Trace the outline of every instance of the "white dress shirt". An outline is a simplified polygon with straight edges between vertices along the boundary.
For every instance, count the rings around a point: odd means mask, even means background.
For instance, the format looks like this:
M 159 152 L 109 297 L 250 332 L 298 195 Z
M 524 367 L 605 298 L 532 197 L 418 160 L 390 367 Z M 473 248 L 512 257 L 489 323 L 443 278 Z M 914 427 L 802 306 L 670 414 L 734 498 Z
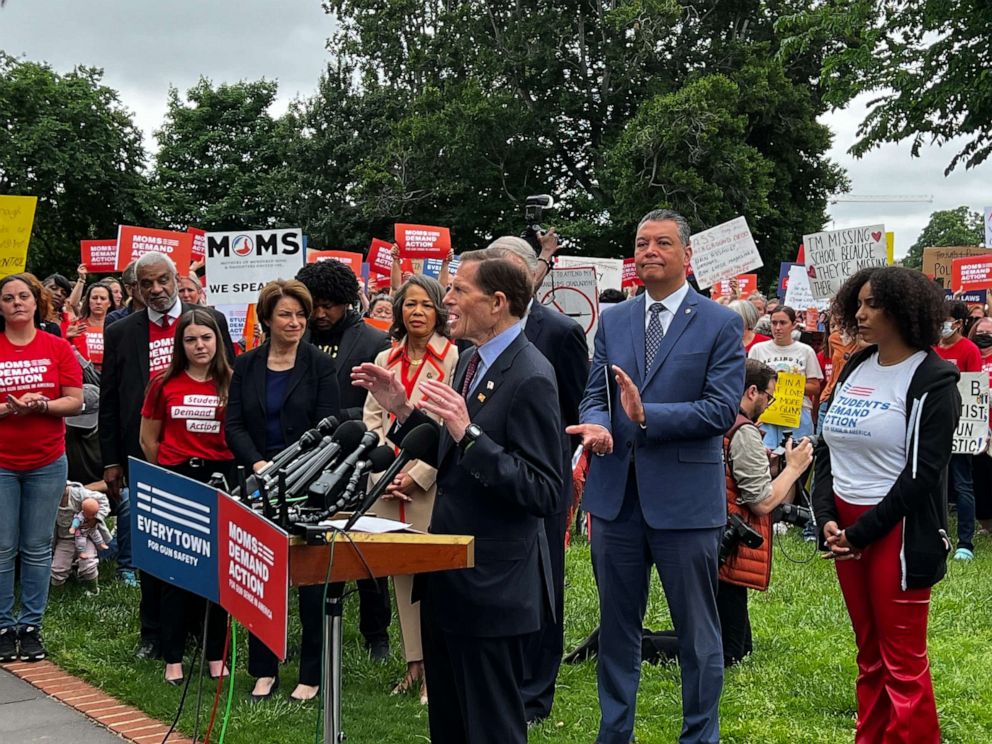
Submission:
M 172 320 L 170 327 L 182 315 L 182 303 L 177 296 L 176 301 L 171 308 L 164 313 L 159 312 L 147 306 L 149 321 L 161 327 L 163 316 L 168 315 Z
M 665 309 L 659 315 L 659 319 L 663 331 L 666 335 L 674 316 L 675 312 L 679 309 L 688 293 L 689 289 L 689 283 L 684 281 L 680 288 L 663 298 L 653 298 L 649 292 L 645 292 L 645 330 L 650 322 L 651 313 L 650 310 L 651 305 L 656 302 L 661 302 L 665 305 Z

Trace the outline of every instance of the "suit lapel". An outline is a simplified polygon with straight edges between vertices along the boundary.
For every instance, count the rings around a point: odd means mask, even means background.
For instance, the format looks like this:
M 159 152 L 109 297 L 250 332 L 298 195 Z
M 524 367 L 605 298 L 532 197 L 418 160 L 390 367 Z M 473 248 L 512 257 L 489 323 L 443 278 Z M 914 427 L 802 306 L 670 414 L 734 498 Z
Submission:
M 637 377 L 636 381 L 644 380 L 645 376 L 645 310 L 646 294 L 642 294 L 633 301 L 629 311 L 630 333 L 633 349 L 633 356 L 636 365 Z
M 476 351 L 478 347 L 472 346 L 463 352 L 459 358 L 453 378 L 453 382 L 452 386 L 455 391 L 460 393 L 464 380 L 468 363 L 472 356 Z M 438 463 L 442 462 L 448 453 L 451 447 L 454 443 L 446 427 L 442 424 L 440 427 L 441 433 L 439 443 L 439 450 Z
M 254 362 L 256 367 L 255 374 L 251 375 L 252 380 L 261 410 L 267 415 L 266 373 L 267 367 L 267 360 L 269 352 L 269 346 L 267 342 L 260 349 L 260 353 L 255 357 Z
M 525 335 L 535 346 L 539 346 L 539 341 L 544 331 L 544 324 L 543 324 L 545 308 L 535 299 L 527 316 L 525 328 Z
M 687 294 L 680 307 L 673 310 L 673 318 L 662 340 L 650 370 L 646 373 L 642 387 L 646 386 L 657 372 L 681 336 L 696 317 L 697 313 L 698 295 L 690 287 Z M 642 342 L 641 358 L 643 359 L 643 340 Z M 644 327 L 642 323 L 642 339 Z
M 353 326 L 344 331 L 335 359 L 338 369 L 347 369 L 349 373 L 352 365 L 348 364 L 349 357 L 356 342 L 360 334 L 358 329 Z
M 134 354 L 137 358 L 141 374 L 141 379 L 148 381 L 150 373 L 149 348 L 150 344 L 149 321 L 147 310 L 142 310 L 138 315 L 137 324 L 140 331 L 134 334 L 135 344 Z

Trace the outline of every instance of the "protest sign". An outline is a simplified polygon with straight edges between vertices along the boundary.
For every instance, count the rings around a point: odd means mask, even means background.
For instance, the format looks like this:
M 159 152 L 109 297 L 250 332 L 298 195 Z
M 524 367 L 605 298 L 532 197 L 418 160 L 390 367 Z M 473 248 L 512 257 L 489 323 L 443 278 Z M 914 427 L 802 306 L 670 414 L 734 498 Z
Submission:
M 774 400 L 761 416 L 759 422 L 782 426 L 794 429 L 799 427 L 803 405 L 806 377 L 800 373 L 793 373 L 779 372 L 774 394 Z
M 349 267 L 358 279 L 361 277 L 362 254 L 355 252 L 338 251 L 330 250 L 324 251 L 312 249 L 307 249 L 307 263 L 315 263 L 327 260 L 335 260 Z
M 585 332 L 590 353 L 594 345 L 594 340 L 598 319 L 598 292 L 595 269 L 591 267 L 578 268 L 556 269 L 548 273 L 541 285 L 537 295 L 538 301 L 577 321 Z
M 390 276 L 393 260 L 391 252 L 392 246 L 390 242 L 380 239 L 374 238 L 371 243 L 368 253 L 368 261 L 370 273 L 376 274 L 387 277 Z
M 887 265 L 894 265 L 894 232 L 890 231 L 885 232 L 886 242 L 886 255 Z
M 782 262 L 780 265 L 780 270 L 776 293 L 779 299 L 784 302 L 789 282 L 788 279 L 792 267 L 797 265 L 801 266 L 801 264 L 789 262 Z M 803 273 L 805 274 L 805 269 Z
M 763 262 L 753 239 L 745 218 L 741 216 L 691 236 L 692 255 L 691 264 L 699 288 L 704 289 L 711 286 L 717 281 L 746 273 L 763 266 Z
M 570 256 L 556 256 L 555 263 L 555 268 L 593 267 L 596 271 L 598 288 L 600 292 L 606 289 L 621 289 L 623 273 L 623 259 Z
M 231 338 L 235 341 L 242 337 L 247 320 L 247 311 L 249 306 L 245 304 L 226 304 L 224 305 L 214 305 L 214 309 L 223 314 L 227 322 L 229 331 Z
M 985 207 L 984 212 L 985 236 L 985 246 L 992 249 L 992 207 Z
M 450 232 L 448 228 L 424 225 L 396 224 L 394 230 L 395 241 L 400 251 L 400 257 L 417 259 L 446 257 L 451 248 Z
M 4 275 L 23 272 L 26 266 L 26 256 L 30 240 L 37 201 L 37 196 L 24 196 L 0 195 L 0 275 Z
M 985 371 L 962 373 L 958 382 L 958 388 L 962 403 L 961 417 L 954 435 L 952 452 L 956 454 L 978 454 L 984 451 L 988 440 L 989 424 L 989 375 Z
M 949 287 L 951 283 L 951 276 L 953 260 L 957 258 L 989 254 L 992 253 L 992 248 L 988 248 L 976 246 L 951 246 L 947 247 L 924 247 L 923 254 L 922 273 L 937 280 L 945 287 Z
M 253 230 L 207 233 L 206 273 L 211 301 L 216 304 L 248 304 L 256 302 L 258 293 L 267 282 L 277 279 L 292 279 L 303 265 L 305 256 L 301 230 L 297 228 L 274 230 Z
M 89 273 L 109 273 L 114 272 L 116 267 L 117 245 L 117 239 L 108 239 L 104 240 L 80 240 L 81 250 L 81 262 L 86 268 Z
M 826 309 L 830 303 L 830 299 L 818 299 L 813 296 L 806 267 L 794 263 L 789 270 L 785 295 L 784 304 L 797 310 L 802 310 L 812 306 L 821 309 Z
M 878 224 L 823 232 L 805 235 L 803 240 L 809 283 L 813 298 L 826 299 L 834 295 L 847 278 L 863 268 L 887 265 L 887 249 L 884 225 Z
M 193 241 L 191 247 L 191 261 L 204 261 L 206 252 L 206 231 L 195 227 L 188 227 L 186 231 L 193 236 Z
M 136 260 L 147 253 L 161 253 L 169 257 L 175 265 L 181 276 L 188 272 L 191 261 L 193 235 L 187 232 L 180 232 L 135 226 L 121 225 L 118 232 L 115 271 L 123 271 L 132 260 Z
M 738 296 L 742 299 L 746 298 L 757 290 L 757 274 L 743 274 L 736 277 L 738 288 Z M 711 298 L 714 299 L 725 296 L 732 296 L 731 279 L 726 279 L 715 283 L 711 289 Z
M 945 288 L 944 291 L 946 299 L 957 299 L 969 305 L 980 305 L 984 306 L 987 302 L 988 298 L 988 291 L 983 289 L 966 291 L 956 293 L 949 288 Z
M 623 270 L 621 284 L 621 289 L 625 289 L 631 287 L 643 286 L 643 281 L 637 276 L 636 271 L 635 259 L 631 257 L 623 260 Z
M 985 290 L 992 288 L 992 254 L 952 259 L 951 278 L 950 288 L 954 291 Z

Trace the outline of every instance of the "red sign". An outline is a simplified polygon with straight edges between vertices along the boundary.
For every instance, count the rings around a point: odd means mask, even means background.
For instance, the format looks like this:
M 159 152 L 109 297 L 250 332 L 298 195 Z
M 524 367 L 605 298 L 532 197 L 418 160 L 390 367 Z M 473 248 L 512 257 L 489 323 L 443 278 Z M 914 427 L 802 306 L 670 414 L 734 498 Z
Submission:
M 367 325 L 387 333 L 391 330 L 392 322 L 387 320 L 377 318 L 367 317 L 363 319 Z
M 451 243 L 450 232 L 448 228 L 422 225 L 396 224 L 394 233 L 396 242 L 399 247 L 401 257 L 414 259 L 431 258 L 445 259 L 451 249 Z
M 193 236 L 193 240 L 191 248 L 191 261 L 204 261 L 206 254 L 206 231 L 195 227 L 188 227 L 187 232 Z
M 117 250 L 117 241 L 113 239 L 106 240 L 81 240 L 81 262 L 89 272 L 98 273 L 110 273 L 115 271 Z
M 624 258 L 622 272 L 621 289 L 633 286 L 643 286 L 643 282 L 636 274 L 636 267 L 634 257 Z
M 952 259 L 951 272 L 951 288 L 955 291 L 962 291 L 986 289 L 992 289 L 992 255 L 980 255 Z
M 374 238 L 370 246 L 368 254 L 368 260 L 370 273 L 377 274 L 388 277 L 390 276 L 393 260 L 391 253 L 392 245 L 389 241 Z
M 307 263 L 314 263 L 327 260 L 336 260 L 348 266 L 353 272 L 357 278 L 361 278 L 361 268 L 363 256 L 359 253 L 340 251 L 324 251 L 307 249 Z
M 289 566 L 289 537 L 287 533 L 232 498 L 218 494 L 219 604 L 256 636 L 281 660 L 286 660 L 287 646 Z
M 119 229 L 117 244 L 118 248 L 117 255 L 116 270 L 123 270 L 132 261 L 147 253 L 155 252 L 162 253 L 170 257 L 181 275 L 188 273 L 191 261 L 192 245 L 194 236 L 190 233 L 121 225 Z
M 743 274 L 737 276 L 738 288 L 740 298 L 745 298 L 757 291 L 757 274 Z M 716 283 L 711 289 L 711 298 L 715 299 L 725 295 L 731 295 L 730 280 L 723 280 Z

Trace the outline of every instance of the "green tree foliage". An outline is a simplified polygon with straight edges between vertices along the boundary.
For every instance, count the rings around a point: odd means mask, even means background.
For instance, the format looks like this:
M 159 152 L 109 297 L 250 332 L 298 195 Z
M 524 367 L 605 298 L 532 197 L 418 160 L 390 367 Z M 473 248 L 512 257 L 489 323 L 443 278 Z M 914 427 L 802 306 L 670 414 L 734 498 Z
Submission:
M 984 228 L 983 215 L 970 209 L 966 206 L 961 206 L 954 209 L 936 211 L 932 213 L 928 222 L 916 241 L 911 247 L 907 256 L 903 261 L 903 266 L 921 270 L 922 266 L 924 248 L 929 247 L 962 246 L 973 246 L 981 244 L 984 239 Z
M 825 101 L 840 108 L 860 94 L 873 94 L 867 114 L 851 152 L 857 157 L 882 144 L 911 139 L 914 156 L 925 143 L 943 144 L 955 137 L 966 137 L 966 143 L 950 160 L 946 173 L 962 162 L 970 169 L 986 160 L 992 152 L 992 3 L 986 0 L 817 0 L 811 8 L 780 20 L 780 30 L 786 37 L 785 50 L 802 53 L 815 49 L 823 50 L 822 81 Z
M 116 237 L 118 223 L 140 223 L 151 213 L 150 194 L 143 170 L 145 157 L 140 133 L 114 91 L 101 84 L 102 70 L 82 67 L 61 75 L 46 65 L 20 60 L 0 52 L 0 194 L 34 195 L 39 198 L 28 256 L 28 269 L 42 276 L 57 270 L 72 275 L 79 260 L 80 239 Z

